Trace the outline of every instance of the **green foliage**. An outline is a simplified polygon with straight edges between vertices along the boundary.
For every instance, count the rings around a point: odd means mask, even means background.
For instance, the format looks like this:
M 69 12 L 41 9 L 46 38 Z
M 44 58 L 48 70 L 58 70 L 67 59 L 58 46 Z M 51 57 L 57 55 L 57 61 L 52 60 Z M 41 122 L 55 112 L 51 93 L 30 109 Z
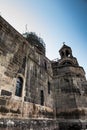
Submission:
M 45 44 L 42 38 L 38 37 L 35 33 L 31 32 L 29 33 L 27 33 L 23 34 L 28 42 L 32 45 L 36 47 L 39 51 L 41 54 L 43 54 L 41 53 L 45 54 Z
M 29 42 L 33 44 L 38 43 L 40 43 L 44 45 L 46 43 L 44 43 L 42 38 L 38 37 L 34 32 L 29 32 L 31 33 L 27 33 L 27 38 L 26 38 Z

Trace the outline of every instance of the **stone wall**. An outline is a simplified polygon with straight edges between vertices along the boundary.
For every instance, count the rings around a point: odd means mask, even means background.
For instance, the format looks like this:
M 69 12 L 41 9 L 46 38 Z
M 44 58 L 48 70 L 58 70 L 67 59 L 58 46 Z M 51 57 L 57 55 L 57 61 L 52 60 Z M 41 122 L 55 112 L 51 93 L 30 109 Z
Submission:
M 54 102 L 53 104 L 53 93 L 54 89 L 52 85 L 52 70 L 50 60 L 40 53 L 39 52 L 35 46 L 33 46 L 19 33 L 10 25 L 0 16 L 0 100 L 2 100 L 4 99 L 3 104 L 2 101 L 0 103 L 1 111 L 2 109 L 2 107 L 14 115 L 19 114 L 18 116 L 23 116 L 23 112 L 24 114 L 24 116 L 29 117 L 29 114 L 27 116 L 28 109 L 29 108 L 31 109 L 33 105 L 33 107 L 37 106 L 36 117 L 38 113 L 37 111 L 41 111 L 39 115 L 43 115 L 45 117 L 49 116 L 47 114 L 47 111 L 50 116 L 50 109 L 53 117 Z M 21 81 L 22 86 L 20 92 L 17 87 L 18 87 L 17 84 L 19 84 L 19 78 Z M 35 111 L 33 115 L 33 108 L 31 112 L 30 116 L 35 116 Z M 41 107 L 39 108 L 43 110 L 42 111 L 40 110 L 39 109 L 38 105 Z M 44 114 L 41 114 L 42 112 L 43 111 Z M 4 102 L 4 106 L 1 105 L 3 105 Z M 44 109 L 48 108 L 47 109 L 47 110 Z M 25 111 L 26 108 L 26 113 Z M 23 111 L 24 109 L 24 113 Z
M 9 119 L 0 119 L 0 129 L 2 130 L 4 128 L 5 129 L 9 128 L 9 130 L 11 129 L 12 130 L 18 129 L 19 130 L 26 130 L 24 129 L 31 130 L 59 130 L 59 125 L 57 120 L 51 120 L 45 119 L 47 120 L 41 119 L 37 119 L 39 120 L 33 119 L 27 119 L 23 120 L 19 119 L 14 120 L 16 119 L 11 119 L 7 118 Z
M 53 82 L 55 90 L 55 100 L 56 114 L 57 118 L 74 119 L 80 119 L 78 118 L 85 119 L 87 115 L 86 105 L 87 103 L 86 94 L 87 96 L 87 82 L 85 77 L 85 73 L 84 69 L 81 66 L 80 67 L 76 58 L 72 56 L 72 52 L 71 48 L 65 45 L 63 45 L 63 47 L 61 49 L 61 59 L 60 59 L 57 61 L 52 61 L 53 74 L 54 78 Z
M 43 129 L 50 129 L 49 125 L 49 123 L 52 129 L 56 128 L 56 120 L 52 120 L 55 117 L 63 120 L 64 119 L 83 119 L 85 120 L 87 116 L 87 109 L 86 111 L 87 103 L 87 82 L 85 77 L 85 73 L 83 68 L 79 66 L 79 65 L 76 58 L 72 56 L 72 51 L 69 46 L 64 45 L 64 58 L 62 52 L 61 59 L 56 62 L 51 61 L 45 56 L 45 52 L 43 53 L 40 52 L 41 50 L 37 44 L 32 44 L 28 41 L 10 25 L 0 16 L 0 117 L 3 118 L 8 118 L 17 119 L 21 118 L 22 119 L 26 119 L 33 118 L 34 120 L 28 120 L 32 129 L 40 129 L 41 130 L 42 126 L 44 126 Z M 46 119 L 44 120 L 38 120 L 40 118 L 44 118 Z M 46 120 L 48 118 L 51 120 Z M 52 124 L 53 122 L 53 128 L 52 126 L 51 122 Z M 34 121 L 36 118 L 37 120 L 35 121 Z M 39 128 L 39 124 L 40 124 L 40 128 Z M 16 120 L 12 121 L 15 122 Z M 68 46 L 68 51 L 67 49 Z M 38 128 L 37 127 L 38 124 Z
M 39 105 L 34 103 L 26 102 L 21 102 L 23 101 L 16 99 L 18 98 L 13 99 L 15 98 L 7 97 L 8 98 L 4 97 L 2 98 L 1 96 L 0 99 L 0 118 L 5 118 L 3 117 L 8 118 L 8 117 L 13 118 L 24 118 L 22 119 L 31 118 L 54 118 L 54 113 L 53 109 L 52 109 L 48 107 Z

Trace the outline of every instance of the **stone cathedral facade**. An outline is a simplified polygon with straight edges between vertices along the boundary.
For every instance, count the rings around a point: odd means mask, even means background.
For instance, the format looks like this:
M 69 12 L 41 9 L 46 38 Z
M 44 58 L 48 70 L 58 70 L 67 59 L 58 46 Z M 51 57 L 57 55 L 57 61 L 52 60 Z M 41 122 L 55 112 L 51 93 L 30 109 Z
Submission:
M 9 118 L 7 117 L 16 118 L 20 118 L 24 119 L 29 118 L 33 118 L 37 119 L 40 118 L 55 119 L 59 121 L 61 128 L 61 121 L 62 123 L 65 119 L 69 121 L 73 120 L 72 123 L 76 121 L 82 121 L 85 123 L 85 127 L 86 129 L 87 107 L 87 83 L 84 70 L 83 67 L 79 66 L 77 59 L 73 56 L 72 51 L 72 49 L 68 46 L 64 44 L 60 50 L 59 51 L 61 58 L 56 61 L 51 61 L 46 57 L 45 52 L 46 51 L 45 44 L 41 41 L 43 40 L 39 38 L 39 42 L 37 38 L 37 36 L 34 40 L 31 32 L 31 38 L 29 38 L 29 36 L 26 32 L 23 36 L 15 30 L 11 25 L 0 16 L 0 117 L 3 118 Z

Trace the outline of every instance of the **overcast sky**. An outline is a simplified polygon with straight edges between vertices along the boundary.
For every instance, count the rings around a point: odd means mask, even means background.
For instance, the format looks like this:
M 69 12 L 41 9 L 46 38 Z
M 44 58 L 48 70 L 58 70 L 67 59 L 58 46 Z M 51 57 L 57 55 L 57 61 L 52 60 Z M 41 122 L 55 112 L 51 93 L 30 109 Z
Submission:
M 32 32 L 36 32 L 36 34 L 40 36 L 44 41 L 46 45 L 46 55 L 49 59 L 53 60 L 52 59 L 60 58 L 58 50 L 61 48 L 63 42 L 64 42 L 69 46 L 72 48 L 73 56 L 77 57 L 77 59 L 80 65 L 83 66 L 87 74 L 87 71 L 87 25 L 87 0 L 0 0 L 0 15 L 5 19 L 18 31 L 22 34 L 23 33 L 26 31 L 26 23 L 27 25 L 27 31 Z

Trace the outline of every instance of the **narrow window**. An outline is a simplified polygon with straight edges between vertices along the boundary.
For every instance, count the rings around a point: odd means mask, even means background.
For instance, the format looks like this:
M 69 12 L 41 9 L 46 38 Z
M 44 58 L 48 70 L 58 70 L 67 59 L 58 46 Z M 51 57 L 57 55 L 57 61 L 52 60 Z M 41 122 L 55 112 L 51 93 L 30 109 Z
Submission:
M 50 94 L 50 82 L 48 80 L 48 94 Z
M 41 90 L 40 95 L 41 101 L 41 105 L 44 105 L 44 94 L 43 90 Z
M 23 60 L 22 66 L 25 70 L 26 62 L 26 57 L 24 57 Z
M 15 95 L 21 97 L 22 95 L 22 91 L 23 83 L 23 79 L 20 77 L 17 78 L 16 86 L 16 90 Z
M 37 69 L 35 65 L 35 77 L 37 77 Z
M 46 71 L 47 69 L 47 64 L 45 60 L 44 65 Z

